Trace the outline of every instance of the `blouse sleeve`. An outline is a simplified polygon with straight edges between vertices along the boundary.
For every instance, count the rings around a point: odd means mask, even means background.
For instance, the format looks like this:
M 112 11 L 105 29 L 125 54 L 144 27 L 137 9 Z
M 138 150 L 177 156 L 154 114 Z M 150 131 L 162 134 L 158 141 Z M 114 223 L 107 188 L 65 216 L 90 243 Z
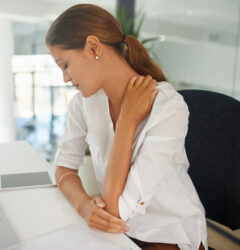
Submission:
M 78 92 L 72 99 L 69 103 L 67 109 L 67 121 L 64 130 L 63 136 L 58 147 L 55 157 L 55 164 L 58 166 L 63 166 L 72 169 L 78 170 L 79 166 L 82 164 L 86 149 L 88 145 L 85 140 L 87 132 L 87 128 L 83 113 L 82 101 L 81 97 Z
M 163 113 L 159 112 L 158 119 L 159 121 L 153 127 L 148 130 L 138 153 L 133 164 L 131 165 L 124 189 L 118 200 L 119 214 L 121 218 L 125 221 L 135 216 L 137 213 L 144 214 L 145 210 L 154 194 L 157 192 L 157 187 L 161 182 L 173 169 L 177 165 L 174 161 L 175 156 L 181 153 L 185 144 L 185 139 L 188 129 L 188 124 L 189 112 L 188 107 L 184 101 L 176 102 L 170 101 L 167 108 L 166 104 L 162 110 L 166 110 Z

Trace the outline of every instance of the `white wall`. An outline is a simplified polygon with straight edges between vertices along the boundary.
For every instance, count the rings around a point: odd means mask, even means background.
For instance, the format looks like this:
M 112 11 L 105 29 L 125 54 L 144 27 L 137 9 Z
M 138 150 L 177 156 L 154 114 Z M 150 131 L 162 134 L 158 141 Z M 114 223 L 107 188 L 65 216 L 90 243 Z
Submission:
M 16 135 L 15 130 L 14 109 L 13 105 L 14 101 L 13 76 L 11 68 L 11 58 L 13 54 L 13 38 L 11 21 L 7 19 L 0 18 L 0 33 L 2 37 L 0 40 L 0 143 L 8 142 L 15 140 Z

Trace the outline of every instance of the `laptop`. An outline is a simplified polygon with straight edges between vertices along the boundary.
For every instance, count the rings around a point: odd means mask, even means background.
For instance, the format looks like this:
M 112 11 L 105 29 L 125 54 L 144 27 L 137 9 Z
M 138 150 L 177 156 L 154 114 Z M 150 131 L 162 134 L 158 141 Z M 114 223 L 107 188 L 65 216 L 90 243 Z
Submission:
M 20 241 L 12 227 L 7 218 L 3 210 L 0 207 L 0 249 L 11 246 L 15 244 L 18 244 Z
M 36 151 L 33 147 L 25 141 L 15 141 L 12 142 L 0 144 L 0 191 L 4 191 L 8 190 L 29 188 L 57 186 L 56 181 L 54 175 L 54 167 L 49 164 L 40 153 Z

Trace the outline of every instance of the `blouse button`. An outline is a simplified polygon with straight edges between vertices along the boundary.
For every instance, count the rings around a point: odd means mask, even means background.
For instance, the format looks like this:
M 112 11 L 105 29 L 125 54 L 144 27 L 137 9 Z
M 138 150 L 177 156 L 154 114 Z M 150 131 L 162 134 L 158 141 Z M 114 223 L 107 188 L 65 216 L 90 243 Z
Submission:
M 143 205 L 145 203 L 142 201 L 141 200 L 140 205 Z

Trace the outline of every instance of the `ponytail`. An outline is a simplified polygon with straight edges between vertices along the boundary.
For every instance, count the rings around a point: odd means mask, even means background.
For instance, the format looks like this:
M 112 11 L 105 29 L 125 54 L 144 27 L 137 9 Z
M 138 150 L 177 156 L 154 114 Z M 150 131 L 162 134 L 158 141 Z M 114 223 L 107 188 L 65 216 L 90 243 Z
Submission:
M 155 80 L 160 81 L 167 81 L 160 67 L 153 61 L 145 47 L 133 36 L 132 35 L 128 35 L 125 39 L 127 45 L 125 58 L 131 67 L 137 72 L 142 75 L 151 75 Z

